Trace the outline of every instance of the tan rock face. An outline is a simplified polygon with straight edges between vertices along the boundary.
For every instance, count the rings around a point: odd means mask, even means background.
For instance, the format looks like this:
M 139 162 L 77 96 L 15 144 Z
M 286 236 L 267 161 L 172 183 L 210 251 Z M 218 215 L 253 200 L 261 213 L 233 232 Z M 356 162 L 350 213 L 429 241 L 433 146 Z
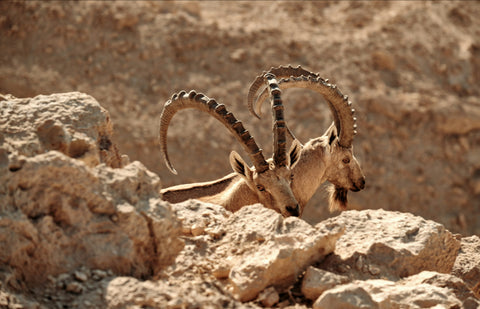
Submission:
M 461 243 L 454 238 L 452 234 L 439 224 L 408 213 L 391 212 L 382 210 L 368 210 L 366 211 L 348 211 L 333 219 L 326 220 L 345 225 L 346 231 L 338 243 L 334 255 L 330 256 L 325 263 L 326 267 L 339 272 L 351 269 L 350 274 L 360 278 L 379 278 L 379 276 L 395 279 L 412 275 L 424 270 L 431 270 L 439 272 L 449 273 L 452 269 Z
M 324 292 L 338 285 L 346 283 L 350 281 L 348 277 L 346 276 L 339 275 L 320 269 L 310 266 L 306 271 L 302 281 L 302 292 L 306 298 L 311 300 L 315 300 Z
M 232 287 L 232 292 L 235 297 L 242 301 L 250 300 L 256 297 L 260 291 L 271 285 L 283 287 L 293 284 L 300 273 L 309 265 L 322 259 L 334 250 L 336 241 L 343 231 L 342 225 L 324 225 L 320 223 L 314 228 L 302 220 L 291 217 L 285 219 L 279 214 L 260 205 L 256 205 L 243 208 L 234 214 L 222 225 L 226 232 L 225 238 L 220 241 L 226 248 L 226 259 L 228 256 L 231 268 L 228 279 Z
M 14 278 L 32 284 L 44 282 L 48 277 L 72 271 L 81 266 L 97 269 L 109 269 L 118 274 L 126 274 L 138 277 L 147 277 L 171 263 L 183 244 L 177 237 L 180 232 L 180 226 L 169 205 L 160 200 L 159 192 L 161 185 L 159 177 L 145 168 L 140 162 L 134 162 L 121 168 L 113 168 L 99 162 L 112 162 L 108 158 L 118 158 L 114 145 L 110 140 L 111 126 L 108 115 L 92 97 L 78 93 L 64 94 L 1 102 L 4 108 L 0 120 L 4 142 L 1 146 L 4 154 L 0 171 L 0 242 L 2 249 L 0 253 L 0 262 L 12 269 Z M 72 151 L 78 141 L 88 146 L 81 155 L 72 156 Z M 108 147 L 102 144 L 106 139 L 110 142 Z
M 69 157 L 81 160 L 89 166 L 95 166 L 101 162 L 113 167 L 119 167 L 122 163 L 116 146 L 112 141 L 113 130 L 109 114 L 91 96 L 80 93 L 63 93 L 65 94 L 41 95 L 33 98 L 23 99 L 12 98 L 1 102 L 0 120 L 2 149 L 10 153 L 10 170 L 19 168 L 24 157 L 29 157 L 53 150 L 61 152 Z M 5 164 L 5 158 L 1 163 Z
M 461 247 L 453 268 L 452 273 L 457 276 L 463 279 L 469 286 L 473 290 L 477 297 L 480 297 L 480 259 L 479 255 L 480 249 L 480 238 L 477 236 L 471 236 L 469 237 L 465 237 L 461 239 Z

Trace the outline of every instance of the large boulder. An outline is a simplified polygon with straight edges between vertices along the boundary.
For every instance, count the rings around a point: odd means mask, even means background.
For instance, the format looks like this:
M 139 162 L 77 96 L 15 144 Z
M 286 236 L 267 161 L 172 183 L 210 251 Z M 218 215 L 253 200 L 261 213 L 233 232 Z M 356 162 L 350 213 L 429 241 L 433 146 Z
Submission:
M 324 262 L 324 267 L 329 270 L 340 273 L 348 271 L 350 277 L 359 279 L 374 278 L 388 278 L 394 280 L 416 274 L 425 270 L 429 270 L 446 273 L 451 271 L 460 247 L 460 243 L 442 224 L 408 213 L 381 210 L 346 211 L 337 217 L 325 221 L 345 225 L 345 233 L 339 240 L 334 253 Z
M 81 160 L 89 166 L 94 166 L 100 163 L 105 163 L 110 167 L 121 167 L 121 159 L 116 146 L 112 141 L 113 129 L 109 114 L 105 109 L 101 107 L 95 99 L 88 95 L 76 92 L 47 95 L 40 95 L 33 98 L 15 98 L 11 96 L 3 96 L 1 101 L 0 118 L 0 166 L 5 165 L 8 156 L 10 170 L 20 169 L 24 157 L 30 157 L 53 150 L 59 151 L 69 157 Z
M 10 282 L 24 282 L 30 285 L 42 284 L 50 276 L 71 272 L 81 266 L 89 268 L 110 270 L 115 273 L 144 278 L 152 275 L 171 263 L 184 244 L 178 238 L 181 232 L 180 225 L 169 204 L 161 200 L 159 194 L 161 183 L 157 175 L 147 170 L 143 164 L 136 162 L 120 167 L 122 161 L 111 138 L 112 129 L 108 114 L 92 97 L 79 93 L 67 93 L 48 96 L 40 96 L 30 99 L 14 99 L 1 102 L 2 107 L 0 117 L 2 143 L 0 147 L 0 243 L 0 263 L 11 270 Z

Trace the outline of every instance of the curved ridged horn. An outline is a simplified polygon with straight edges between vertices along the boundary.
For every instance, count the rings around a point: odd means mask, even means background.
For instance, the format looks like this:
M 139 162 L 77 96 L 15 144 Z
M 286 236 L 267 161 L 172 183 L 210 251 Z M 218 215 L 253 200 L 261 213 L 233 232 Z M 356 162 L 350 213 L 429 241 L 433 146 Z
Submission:
M 295 68 L 290 65 L 288 66 L 280 66 L 276 68 L 273 67 L 267 72 L 264 71 L 261 75 L 257 76 L 256 78 L 249 88 L 247 96 L 247 100 L 248 108 L 251 113 L 259 119 L 260 109 L 258 109 L 258 114 L 253 107 L 254 98 L 259 89 L 265 84 L 265 76 L 268 74 L 273 74 L 278 80 L 280 79 L 287 78 L 292 76 L 296 77 L 301 76 L 311 76 L 318 77 L 318 74 L 310 72 L 304 69 L 300 65 Z M 267 93 L 266 88 L 261 93 Z
M 354 136 L 357 132 L 356 118 L 353 115 L 355 111 L 352 107 L 352 103 L 348 100 L 348 96 L 342 94 L 336 85 L 330 84 L 325 80 L 317 76 L 302 76 L 298 77 L 292 77 L 279 80 L 278 83 L 280 89 L 297 88 L 304 88 L 309 89 L 321 94 L 328 104 L 333 114 L 335 125 L 337 129 L 339 138 L 339 144 L 343 147 L 349 148 L 352 144 Z M 267 95 L 265 91 L 258 98 L 257 106 L 260 108 Z
M 275 166 L 287 166 L 286 141 L 286 125 L 284 117 L 284 109 L 281 97 L 281 91 L 274 75 L 269 73 L 267 73 L 265 77 L 267 82 L 267 86 L 269 90 L 272 108 L 274 141 L 273 142 L 274 149 L 273 158 Z
M 204 95 L 193 90 L 188 93 L 183 91 L 173 95 L 165 104 L 160 119 L 160 125 L 159 134 L 161 151 L 167 166 L 172 173 L 177 174 L 177 173 L 170 161 L 168 154 L 167 143 L 167 133 L 170 122 L 174 115 L 182 109 L 193 108 L 206 112 L 221 122 L 235 137 L 241 144 L 251 159 L 257 172 L 261 173 L 269 169 L 269 165 L 266 161 L 261 150 L 257 145 L 254 139 L 244 127 L 242 123 L 236 119 L 234 115 L 228 111 L 223 104 L 220 104 Z

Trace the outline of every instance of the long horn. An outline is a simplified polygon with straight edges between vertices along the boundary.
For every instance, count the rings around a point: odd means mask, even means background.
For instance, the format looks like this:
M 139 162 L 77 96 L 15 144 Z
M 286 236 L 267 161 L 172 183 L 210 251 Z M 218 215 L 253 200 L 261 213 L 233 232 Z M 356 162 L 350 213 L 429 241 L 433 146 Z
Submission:
M 206 112 L 221 122 L 236 138 L 241 144 L 251 159 L 257 172 L 261 173 L 269 169 L 269 165 L 266 161 L 261 150 L 257 145 L 254 139 L 244 127 L 242 123 L 236 119 L 234 115 L 228 111 L 224 105 L 218 103 L 213 99 L 209 98 L 203 94 L 192 91 L 188 92 L 182 91 L 173 95 L 165 104 L 160 119 L 160 125 L 159 134 L 161 151 L 167 166 L 172 173 L 177 174 L 177 173 L 170 161 L 168 154 L 167 143 L 167 133 L 170 122 L 174 115 L 179 111 L 183 109 L 192 108 L 198 109 Z
M 309 89 L 321 94 L 327 102 L 333 115 L 335 124 L 339 135 L 339 144 L 343 147 L 349 148 L 352 144 L 354 136 L 357 132 L 356 118 L 354 116 L 355 111 L 352 107 L 352 102 L 348 100 L 348 96 L 342 94 L 336 85 L 328 83 L 328 80 L 325 80 L 317 76 L 301 76 L 297 77 L 292 77 L 279 80 L 278 82 L 280 89 L 297 88 L 302 88 Z M 260 107 L 267 97 L 268 93 L 265 91 L 258 96 L 257 106 Z
M 274 149 L 273 157 L 275 166 L 287 166 L 286 141 L 286 125 L 284 117 L 284 110 L 283 103 L 281 97 L 281 91 L 274 75 L 269 73 L 268 72 L 266 76 L 265 76 L 267 83 L 269 89 L 272 109 L 273 123 L 273 129 L 274 139 L 273 143 Z
M 303 69 L 300 65 L 294 68 L 291 65 L 287 66 L 280 66 L 276 68 L 273 67 L 267 72 L 264 71 L 261 75 L 257 76 L 253 83 L 251 85 L 248 92 L 247 99 L 248 108 L 251 113 L 259 119 L 260 110 L 258 109 L 258 114 L 253 107 L 255 96 L 260 88 L 265 85 L 265 76 L 268 74 L 273 74 L 278 80 L 292 76 L 297 77 L 302 76 L 311 76 L 318 77 L 318 74 Z M 267 88 L 265 88 L 261 93 L 265 93 Z

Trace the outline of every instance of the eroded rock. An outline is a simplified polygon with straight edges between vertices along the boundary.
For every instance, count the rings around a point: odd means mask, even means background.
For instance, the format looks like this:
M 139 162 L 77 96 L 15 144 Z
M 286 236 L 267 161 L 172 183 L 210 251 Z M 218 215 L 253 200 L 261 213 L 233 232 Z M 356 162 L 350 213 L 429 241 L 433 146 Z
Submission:
M 415 274 L 425 270 L 429 270 L 446 273 L 451 271 L 461 244 L 441 224 L 407 213 L 393 212 L 381 210 L 366 210 L 364 211 L 346 211 L 337 217 L 324 221 L 345 225 L 347 232 L 340 238 L 334 255 L 328 257 L 322 268 L 331 270 L 337 273 L 348 272 L 349 277 L 362 279 L 383 277 L 395 280 Z
M 305 297 L 311 300 L 315 300 L 325 291 L 339 285 L 349 282 L 349 278 L 347 276 L 343 276 L 330 272 L 310 266 L 306 271 L 304 277 L 302 281 L 302 285 L 301 290 Z
M 111 126 L 107 112 L 91 97 L 80 93 L 71 93 L 3 101 L 0 122 L 2 126 L 4 162 L 0 167 L 0 262 L 13 272 L 10 282 L 24 282 L 28 285 L 34 285 L 44 282 L 47 277 L 74 271 L 81 266 L 94 269 L 111 269 L 114 273 L 147 278 L 171 263 L 184 244 L 179 240 L 180 226 L 168 203 L 161 201 L 159 194 L 161 183 L 159 177 L 145 168 L 140 162 L 134 162 L 121 168 L 112 168 L 120 163 L 109 159 L 116 158 L 116 148 L 110 140 Z M 84 154 L 72 156 L 72 150 L 76 145 L 79 135 L 86 146 Z M 70 291 L 78 293 L 82 290 L 73 285 Z
M 122 165 L 122 160 L 115 145 L 112 141 L 113 128 L 108 112 L 98 104 L 96 100 L 90 96 L 79 92 L 46 95 L 40 95 L 33 98 L 17 98 L 11 97 L 1 102 L 0 117 L 0 127 L 2 134 L 2 146 L 9 154 L 11 164 L 10 169 L 19 169 L 18 161 L 23 157 L 30 157 L 53 150 L 59 151 L 72 158 L 81 160 L 89 166 L 94 166 L 102 162 L 112 167 L 118 167 Z
M 319 224 L 314 227 L 300 219 L 292 217 L 284 218 L 276 212 L 258 204 L 243 208 L 232 215 L 222 225 L 226 232 L 225 237 L 220 242 L 225 249 L 224 258 L 228 258 L 228 263 L 231 267 L 228 279 L 232 287 L 232 292 L 235 297 L 242 301 L 250 300 L 256 297 L 260 291 L 271 285 L 275 286 L 284 287 L 294 283 L 298 275 L 310 265 L 321 260 L 334 250 L 336 241 L 343 234 L 343 226 L 335 224 Z
M 454 293 L 448 289 L 424 283 L 411 284 L 403 284 L 381 279 L 373 279 L 364 281 L 357 281 L 336 287 L 327 291 L 315 301 L 313 308 L 377 308 L 381 309 L 394 308 L 429 308 L 437 306 L 444 308 L 449 308 L 460 307 L 462 303 L 456 298 Z
M 480 298 L 480 238 L 477 236 L 471 236 L 469 237 L 465 237 L 461 239 L 461 247 L 453 268 L 452 273 L 453 274 L 463 279 L 476 295 L 476 296 Z

